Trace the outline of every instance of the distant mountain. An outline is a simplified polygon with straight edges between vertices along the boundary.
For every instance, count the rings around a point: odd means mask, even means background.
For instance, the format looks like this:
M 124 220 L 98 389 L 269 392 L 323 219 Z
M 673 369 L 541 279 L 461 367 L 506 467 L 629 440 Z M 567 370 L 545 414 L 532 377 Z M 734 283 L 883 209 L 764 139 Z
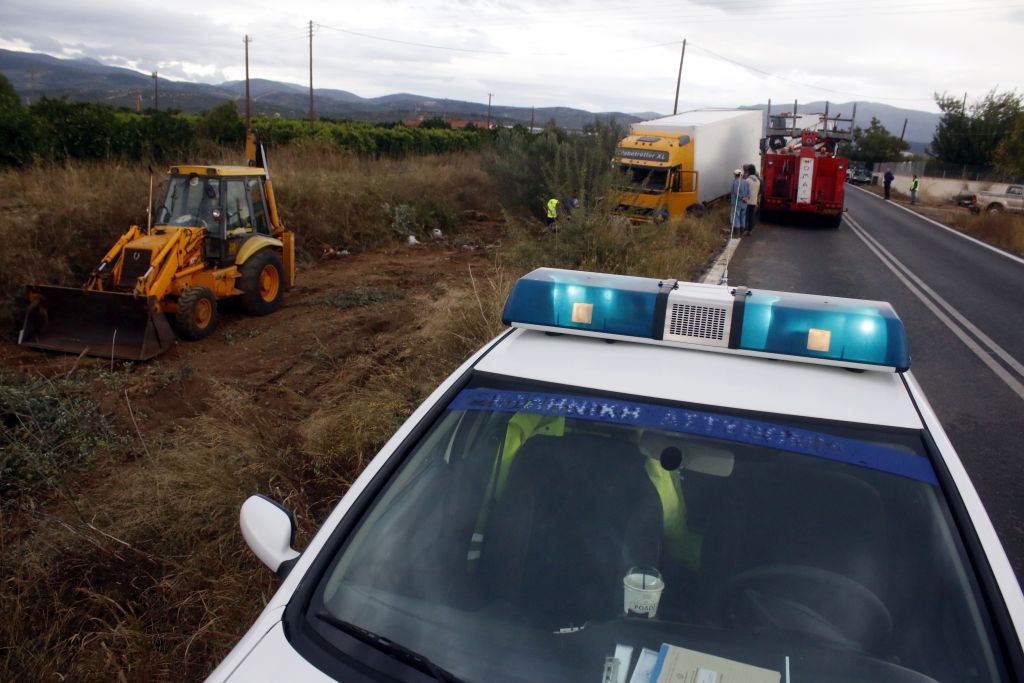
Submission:
M 24 98 L 34 100 L 42 96 L 106 103 L 114 106 L 151 108 L 154 104 L 154 79 L 149 75 L 123 68 L 107 66 L 91 59 L 67 60 L 40 54 L 0 50 L 0 71 Z M 321 88 L 314 91 L 314 112 L 320 116 L 379 122 L 443 116 L 484 121 L 488 114 L 487 104 L 401 93 L 373 98 L 364 98 L 345 90 Z M 548 107 L 538 108 L 495 106 L 490 109 L 490 118 L 500 124 L 546 125 L 552 119 L 561 127 L 577 129 L 597 119 L 614 118 L 622 124 L 662 117 L 656 112 L 623 113 L 619 112 L 596 113 L 568 107 Z M 207 110 L 227 100 L 244 98 L 245 81 L 230 81 L 214 85 L 171 80 L 160 77 L 158 83 L 160 109 L 179 110 L 192 113 Z M 905 118 L 908 122 L 905 137 L 914 152 L 922 152 L 930 143 L 940 118 L 938 114 L 906 109 L 870 102 L 857 102 L 856 125 L 866 127 L 874 116 L 894 135 L 899 135 Z M 309 96 L 307 86 L 263 79 L 251 79 L 250 86 L 253 114 L 299 118 L 308 116 Z M 852 115 L 854 102 L 828 103 L 829 114 Z M 799 104 L 799 112 L 824 112 L 826 103 L 820 101 Z M 773 103 L 772 112 L 790 111 L 792 104 Z M 758 104 L 744 107 L 764 110 L 767 105 Z
M 0 71 L 24 98 L 33 101 L 42 96 L 103 103 L 114 106 L 152 108 L 158 91 L 160 108 L 194 113 L 207 110 L 226 100 L 244 98 L 245 81 L 230 81 L 214 85 L 170 80 L 160 77 L 156 84 L 151 76 L 128 69 L 103 65 L 91 59 L 67 60 L 40 54 L 0 50 Z M 314 89 L 314 111 L 319 116 L 381 122 L 445 116 L 484 121 L 489 113 L 486 104 L 400 93 L 374 98 L 364 98 L 347 91 L 335 89 Z M 567 107 L 530 108 L 495 106 L 490 109 L 491 120 L 503 124 L 544 125 L 552 119 L 561 127 L 577 129 L 598 119 L 614 118 L 625 124 L 641 119 L 621 112 L 596 113 Z M 250 79 L 250 94 L 253 114 L 300 118 L 308 115 L 309 90 L 301 85 L 262 79 Z
M 899 136 L 906 118 L 907 124 L 904 140 L 910 143 L 912 153 L 922 153 L 930 145 L 941 117 L 939 114 L 895 107 L 890 105 L 863 101 L 841 103 L 827 102 L 829 116 L 839 114 L 845 119 L 854 114 L 854 105 L 856 105 L 856 116 L 854 125 L 865 129 L 869 126 L 872 118 L 876 118 L 892 135 Z M 823 113 L 826 108 L 826 101 L 798 103 L 798 113 Z M 771 109 L 772 113 L 792 112 L 792 103 L 773 103 Z M 767 104 L 748 105 L 744 108 L 766 109 Z

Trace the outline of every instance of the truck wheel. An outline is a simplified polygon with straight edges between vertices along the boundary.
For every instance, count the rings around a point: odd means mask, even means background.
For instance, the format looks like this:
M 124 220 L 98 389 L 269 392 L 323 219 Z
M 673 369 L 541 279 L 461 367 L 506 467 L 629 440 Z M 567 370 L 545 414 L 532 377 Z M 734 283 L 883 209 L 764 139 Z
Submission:
M 216 328 L 218 320 L 218 314 L 216 297 L 209 288 L 202 286 L 190 286 L 183 292 L 179 298 L 176 316 L 176 327 L 181 337 L 190 340 L 198 340 L 207 336 Z
M 837 214 L 839 215 L 825 217 L 825 227 L 833 229 L 837 229 L 841 226 L 842 220 L 842 214 Z
M 993 203 L 988 206 L 986 210 L 988 214 L 997 214 L 1003 212 L 1003 206 L 997 203 Z
M 252 256 L 241 266 L 238 287 L 242 292 L 239 298 L 242 310 L 251 315 L 265 315 L 274 311 L 280 306 L 283 295 L 283 266 L 280 256 L 274 251 L 265 247 Z

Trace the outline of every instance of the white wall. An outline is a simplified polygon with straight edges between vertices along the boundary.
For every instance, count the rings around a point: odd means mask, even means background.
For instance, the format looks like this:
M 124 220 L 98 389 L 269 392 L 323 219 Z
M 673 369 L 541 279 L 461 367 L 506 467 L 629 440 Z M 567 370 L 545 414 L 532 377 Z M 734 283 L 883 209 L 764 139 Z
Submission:
M 999 193 L 1004 193 L 1008 187 L 1008 183 L 995 183 L 984 181 L 970 181 L 959 179 L 950 179 L 927 177 L 919 177 L 920 184 L 919 197 L 945 201 L 949 201 L 953 196 L 963 191 L 976 192 L 985 191 Z M 892 185 L 893 189 L 908 195 L 912 176 L 896 174 Z M 878 184 L 882 185 L 885 168 L 873 172 L 879 176 Z

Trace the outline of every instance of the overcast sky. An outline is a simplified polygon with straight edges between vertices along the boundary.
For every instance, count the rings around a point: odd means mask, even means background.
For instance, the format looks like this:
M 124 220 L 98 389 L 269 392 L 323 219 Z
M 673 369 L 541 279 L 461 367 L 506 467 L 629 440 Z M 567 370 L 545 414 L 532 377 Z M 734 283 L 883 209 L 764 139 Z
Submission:
M 976 98 L 993 88 L 1021 91 L 1024 56 L 1024 0 L 550 0 L 378 0 L 374 2 L 315 2 L 311 1 L 175 2 L 148 0 L 1 0 L 0 5 L 0 47 L 67 57 L 84 57 L 173 79 L 214 83 L 244 78 L 243 35 L 250 34 L 250 76 L 307 85 L 309 76 L 309 21 L 313 22 L 314 86 L 347 90 L 365 97 L 401 92 L 484 103 L 492 92 L 494 105 L 577 107 L 594 111 L 671 112 L 682 38 L 687 39 L 679 108 L 820 100 L 865 100 L 936 112 L 932 96 L 935 91 Z

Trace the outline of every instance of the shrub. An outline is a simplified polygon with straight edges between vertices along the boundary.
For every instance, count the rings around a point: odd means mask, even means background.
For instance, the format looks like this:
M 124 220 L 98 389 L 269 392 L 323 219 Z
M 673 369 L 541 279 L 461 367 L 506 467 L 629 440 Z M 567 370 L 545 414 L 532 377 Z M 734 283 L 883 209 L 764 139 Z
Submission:
M 596 122 L 585 127 L 583 133 L 571 135 L 552 127 L 535 136 L 524 128 L 499 130 L 484 157 L 484 169 L 495 179 L 502 204 L 507 208 L 517 212 L 525 211 L 537 217 L 544 216 L 543 207 L 548 198 L 575 195 L 586 206 L 595 207 L 606 194 L 612 179 L 611 160 L 617 143 L 624 133 L 615 121 L 605 123 Z
M 96 455 L 121 446 L 122 438 L 81 385 L 68 379 L 51 380 L 41 376 L 31 377 L 0 369 L 0 500 L 4 506 L 23 503 L 26 499 L 59 487 L 65 474 L 89 465 Z

